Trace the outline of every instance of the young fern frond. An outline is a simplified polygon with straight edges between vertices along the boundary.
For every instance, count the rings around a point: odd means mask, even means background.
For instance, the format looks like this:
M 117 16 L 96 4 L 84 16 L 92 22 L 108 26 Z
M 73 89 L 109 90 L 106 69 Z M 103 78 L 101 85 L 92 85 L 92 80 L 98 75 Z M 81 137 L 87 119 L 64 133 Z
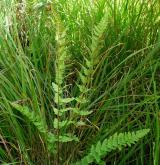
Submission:
M 92 146 L 88 155 L 83 158 L 78 162 L 74 163 L 74 165 L 87 165 L 91 163 L 96 163 L 98 164 L 102 162 L 101 159 L 102 158 L 104 157 L 110 152 L 117 149 L 122 149 L 122 147 L 131 146 L 131 144 L 135 144 L 135 143 L 146 135 L 147 135 L 150 130 L 148 129 L 143 129 L 135 132 L 129 132 L 117 134 L 117 133 L 107 139 L 106 138 L 103 142 L 97 141 L 99 142 L 95 145 L 92 145 Z

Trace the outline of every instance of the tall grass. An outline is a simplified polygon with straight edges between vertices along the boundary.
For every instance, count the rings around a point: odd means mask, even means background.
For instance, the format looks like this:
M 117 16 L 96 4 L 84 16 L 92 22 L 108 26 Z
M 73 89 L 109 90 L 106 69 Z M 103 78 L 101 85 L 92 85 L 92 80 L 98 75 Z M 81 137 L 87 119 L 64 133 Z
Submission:
M 41 165 L 60 164 L 69 165 L 77 161 L 83 165 L 83 160 L 90 158 L 90 163 L 96 164 L 96 162 L 107 164 L 125 165 L 130 164 L 155 165 L 159 165 L 160 149 L 160 113 L 159 109 L 160 93 L 159 73 L 160 69 L 160 40 L 159 36 L 160 16 L 160 1 L 156 0 L 120 0 L 109 1 L 101 0 L 97 1 L 87 0 L 57 0 L 53 1 L 41 0 L 20 1 L 16 0 L 1 0 L 0 5 L 0 164 L 32 164 Z M 126 145 L 125 139 L 116 141 L 112 147 L 115 151 L 109 152 L 107 144 L 112 142 L 113 139 L 122 136 L 114 133 L 129 132 L 123 135 L 126 139 L 130 136 L 134 135 L 134 140 L 127 141 L 131 143 L 137 142 L 133 147 L 126 147 L 122 150 L 116 149 Z M 132 134 L 131 132 L 139 130 L 145 131 L 146 128 L 151 130 L 143 140 L 138 141 L 142 134 Z M 107 147 L 103 149 L 109 154 L 103 155 L 101 150 L 94 152 L 97 148 L 103 148 L 103 143 Z M 100 156 L 102 161 L 97 160 L 96 154 Z M 147 134 L 148 131 L 142 133 Z

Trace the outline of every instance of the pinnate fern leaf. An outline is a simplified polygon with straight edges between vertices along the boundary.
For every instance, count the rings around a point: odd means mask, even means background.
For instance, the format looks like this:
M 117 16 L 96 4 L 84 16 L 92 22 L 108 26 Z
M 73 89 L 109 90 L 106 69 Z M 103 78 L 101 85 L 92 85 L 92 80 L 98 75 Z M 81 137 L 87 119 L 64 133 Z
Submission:
M 45 124 L 43 123 L 41 119 L 34 111 L 30 111 L 28 107 L 26 106 L 22 106 L 18 104 L 15 103 L 11 103 L 12 106 L 22 114 L 28 118 L 30 122 L 34 124 L 34 125 L 38 130 L 40 133 L 46 133 L 47 130 Z
M 47 125 L 45 125 L 40 117 L 41 116 L 38 116 L 35 112 L 28 110 L 30 109 L 26 106 L 22 106 L 18 104 L 14 103 L 11 103 L 12 107 L 19 111 L 21 114 L 28 118 L 28 119 L 36 128 L 39 132 L 39 133 L 43 134 L 46 139 L 46 144 L 49 151 L 54 152 L 55 152 L 55 143 L 57 140 L 56 136 L 52 133 L 48 131 Z
M 110 152 L 117 149 L 122 149 L 122 147 L 131 146 L 131 144 L 135 144 L 135 143 L 146 135 L 151 130 L 147 129 L 143 129 L 135 132 L 129 132 L 117 134 L 117 133 L 107 139 L 106 138 L 103 142 L 97 141 L 99 142 L 95 145 L 92 145 L 92 146 L 88 155 L 83 158 L 78 162 L 74 163 L 74 165 L 87 165 L 91 163 L 98 163 L 98 165 L 101 161 L 101 157 L 102 158 L 108 154 Z
M 78 84 L 77 85 L 79 89 L 80 93 L 79 99 L 80 98 L 82 98 L 87 101 L 84 102 L 85 103 L 89 101 L 88 99 L 89 91 L 91 91 L 90 89 L 92 88 L 91 83 L 93 79 L 94 69 L 96 67 L 100 60 L 99 58 L 100 50 L 102 46 L 102 42 L 104 41 L 103 36 L 104 33 L 106 29 L 107 25 L 108 16 L 107 12 L 106 12 L 99 23 L 94 27 L 93 32 L 92 39 L 89 52 L 89 57 L 84 57 L 85 62 L 84 66 L 82 63 L 81 66 L 81 71 L 77 72 L 79 73 L 79 77 L 81 81 L 80 82 L 82 83 Z M 82 105 L 83 103 L 83 102 L 81 103 Z
M 97 57 L 99 53 L 99 51 L 101 48 L 101 44 L 103 40 L 102 38 L 107 26 L 108 15 L 106 11 L 100 22 L 94 27 L 92 39 L 92 43 L 90 47 L 91 47 L 91 53 L 90 51 L 91 58 L 94 62 L 94 64 L 95 66 L 98 61 Z

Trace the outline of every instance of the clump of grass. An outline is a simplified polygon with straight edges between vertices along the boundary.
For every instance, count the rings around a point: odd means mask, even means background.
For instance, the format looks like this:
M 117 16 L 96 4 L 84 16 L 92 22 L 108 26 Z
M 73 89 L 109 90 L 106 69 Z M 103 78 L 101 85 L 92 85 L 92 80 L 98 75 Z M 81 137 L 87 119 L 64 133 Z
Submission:
M 1 0 L 0 5 L 0 112 L 0 163 L 27 164 L 71 164 L 75 162 L 82 164 L 87 164 L 91 163 L 98 164 L 148 164 L 159 165 L 159 159 L 160 124 L 159 105 L 160 93 L 159 78 L 160 60 L 159 53 L 160 49 L 159 30 L 160 19 L 159 10 L 160 5 L 158 0 L 150 1 L 137 1 L 115 0 L 114 2 L 102 0 L 98 1 L 79 1 L 71 0 L 69 1 L 57 0 L 53 2 L 47 1 L 24 1 L 20 2 L 17 0 L 9 1 Z M 131 144 L 135 142 L 139 142 L 131 147 L 120 150 L 117 149 Z M 142 141 L 137 141 L 149 132 L 149 134 Z M 140 130 L 135 133 L 131 133 L 136 130 Z

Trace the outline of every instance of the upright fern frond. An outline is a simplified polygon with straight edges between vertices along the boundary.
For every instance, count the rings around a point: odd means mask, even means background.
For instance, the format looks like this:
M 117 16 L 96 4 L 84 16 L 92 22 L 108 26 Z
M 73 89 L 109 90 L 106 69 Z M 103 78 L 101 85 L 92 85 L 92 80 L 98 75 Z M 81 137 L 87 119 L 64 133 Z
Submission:
M 93 63 L 92 64 L 92 65 L 96 65 L 98 62 L 99 57 L 97 56 L 99 56 L 99 52 L 102 47 L 102 42 L 104 41 L 103 36 L 107 26 L 108 15 L 106 11 L 105 12 L 105 13 L 100 22 L 95 26 L 93 30 L 92 41 L 90 48 L 91 49 L 90 56 L 90 61 L 91 59 Z
M 70 110 L 71 112 L 73 108 L 69 106 L 69 102 L 70 104 L 74 99 L 73 97 L 71 98 L 66 97 L 65 93 L 66 85 L 64 84 L 66 73 L 65 73 L 67 65 L 66 66 L 66 61 L 69 61 L 70 58 L 68 53 L 66 43 L 67 43 L 66 38 L 66 30 L 62 23 L 61 19 L 57 13 L 53 10 L 54 18 L 54 24 L 56 27 L 56 37 L 55 35 L 56 43 L 56 52 L 55 71 L 56 75 L 55 77 L 55 81 L 51 83 L 54 90 L 54 101 L 55 103 L 54 112 L 56 116 L 54 119 L 54 127 L 57 133 L 58 144 L 60 142 L 78 141 L 78 138 L 77 138 L 73 135 L 67 133 L 67 128 L 72 124 L 74 124 L 74 121 L 67 119 L 66 115 L 64 114 Z M 61 131 L 64 130 L 66 131 Z
M 82 66 L 80 73 L 79 71 L 79 78 L 80 76 L 81 83 L 77 85 L 79 89 L 80 93 L 80 95 L 77 99 L 77 102 L 80 102 L 80 104 L 84 104 L 84 103 L 88 102 L 88 92 L 91 91 L 92 87 L 92 83 L 95 66 L 96 68 L 100 60 L 100 51 L 102 47 L 104 41 L 103 36 L 107 26 L 107 21 L 108 15 L 105 10 L 105 13 L 100 22 L 93 28 L 92 41 L 90 47 L 89 56 L 84 58 L 85 62 L 84 66 L 82 63 L 81 67 Z
M 70 58 L 68 52 L 67 54 L 67 49 L 66 42 L 67 44 L 66 37 L 66 30 L 63 25 L 60 18 L 57 13 L 53 10 L 54 18 L 54 24 L 56 27 L 56 32 L 55 36 L 56 42 L 56 53 L 55 70 L 56 75 L 55 78 L 55 82 L 52 83 L 52 86 L 55 92 L 55 95 L 54 100 L 57 105 L 57 108 L 60 104 L 62 108 L 66 106 L 66 103 L 70 102 L 74 100 L 73 98 L 64 98 L 64 91 L 63 93 L 64 87 L 64 81 L 66 74 L 65 76 L 66 64 L 66 60 L 67 62 Z
M 59 86 L 62 85 L 64 77 L 65 65 L 65 61 L 67 57 L 66 54 L 67 56 L 66 49 L 66 44 L 65 37 L 66 33 L 65 28 L 63 31 L 63 29 L 60 24 L 61 23 L 57 23 L 56 36 L 57 49 L 56 52 L 56 67 L 55 65 L 56 76 L 55 81 Z
M 91 163 L 98 163 L 98 165 L 101 161 L 101 157 L 102 158 L 108 154 L 110 152 L 117 149 L 122 149 L 122 147 L 131 146 L 131 144 L 135 144 L 135 143 L 146 135 L 151 130 L 147 129 L 143 129 L 135 132 L 129 132 L 117 134 L 117 133 L 107 139 L 106 139 L 102 142 L 99 141 L 96 145 L 92 145 L 92 146 L 88 155 L 83 158 L 78 162 L 77 162 L 73 165 L 87 165 Z

